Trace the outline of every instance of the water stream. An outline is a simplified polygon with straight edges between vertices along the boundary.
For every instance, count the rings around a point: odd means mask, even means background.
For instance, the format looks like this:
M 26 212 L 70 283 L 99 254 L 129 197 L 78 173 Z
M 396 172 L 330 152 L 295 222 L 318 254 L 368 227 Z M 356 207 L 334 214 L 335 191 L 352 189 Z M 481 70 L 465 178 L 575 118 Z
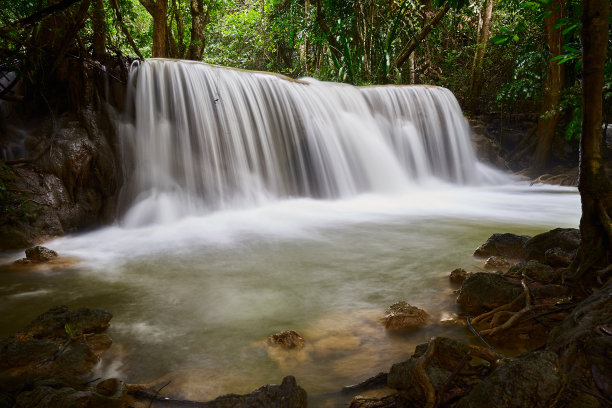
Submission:
M 110 331 L 114 343 L 99 367 L 100 376 L 116 375 L 130 382 L 148 382 L 164 377 L 173 381 L 165 390 L 183 398 L 210 399 L 227 392 L 246 393 L 266 383 L 279 383 L 284 375 L 292 374 L 311 396 L 338 391 L 343 386 L 370 377 L 411 355 L 415 345 L 434 335 L 450 334 L 471 340 L 463 328 L 445 324 L 456 310 L 448 273 L 457 266 L 475 270 L 482 266 L 470 253 L 495 231 L 534 234 L 556 227 L 577 227 L 581 211 L 576 188 L 530 186 L 478 163 L 470 145 L 469 129 L 451 92 L 437 87 L 382 87 L 360 88 L 320 83 L 313 80 L 291 81 L 272 75 L 217 68 L 201 64 L 149 59 L 133 72 L 129 99 L 132 107 L 118 125 L 123 143 L 125 183 L 115 225 L 91 232 L 57 239 L 45 244 L 63 255 L 81 260 L 73 266 L 29 272 L 5 271 L 0 275 L 0 336 L 8 336 L 40 313 L 57 304 L 106 308 L 114 314 Z M 432 326 L 409 334 L 389 335 L 380 322 L 386 308 L 400 299 L 429 311 Z M 281 352 L 264 346 L 268 335 L 287 329 L 298 330 L 306 340 L 306 347 L 298 353 Z M 0 261 L 9 262 L 21 254 L 8 253 Z

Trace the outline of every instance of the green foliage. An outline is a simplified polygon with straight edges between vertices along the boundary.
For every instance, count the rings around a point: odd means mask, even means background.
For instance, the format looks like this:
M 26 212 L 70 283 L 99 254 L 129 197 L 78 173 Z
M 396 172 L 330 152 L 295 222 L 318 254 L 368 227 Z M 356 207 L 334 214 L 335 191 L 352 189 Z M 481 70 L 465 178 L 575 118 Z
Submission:
M 39 208 L 21 192 L 15 187 L 15 175 L 11 170 L 4 162 L 0 161 L 0 219 L 7 223 L 26 222 L 33 222 L 38 216 Z

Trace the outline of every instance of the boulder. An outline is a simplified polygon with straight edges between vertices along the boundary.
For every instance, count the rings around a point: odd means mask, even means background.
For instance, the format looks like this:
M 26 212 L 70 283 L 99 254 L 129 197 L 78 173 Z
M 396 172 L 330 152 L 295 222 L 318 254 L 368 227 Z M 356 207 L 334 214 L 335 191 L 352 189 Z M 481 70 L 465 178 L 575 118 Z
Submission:
M 569 266 L 573 259 L 575 255 L 575 251 L 565 251 L 558 247 L 554 247 L 546 250 L 545 255 L 545 263 L 553 267 L 565 267 Z
M 498 233 L 492 235 L 489 239 L 474 252 L 474 256 L 482 258 L 486 258 L 492 256 L 498 256 L 513 259 L 522 259 L 524 256 L 524 244 L 532 237 L 524 235 L 517 235 L 509 233 L 500 234 Z
M 212 401 L 197 405 L 202 407 L 227 408 L 247 408 L 258 407 L 281 408 L 303 408 L 307 407 L 307 395 L 306 391 L 297 385 L 296 379 L 292 376 L 288 376 L 282 379 L 281 385 L 266 385 L 249 394 L 241 395 L 231 394 L 219 397 Z
M 286 331 L 279 333 L 274 334 L 268 337 L 268 344 L 272 345 L 279 346 L 284 349 L 289 350 L 298 350 L 303 348 L 305 342 L 302 336 L 298 332 L 291 330 L 286 330 Z
M 470 314 L 479 314 L 488 310 L 501 306 L 510 302 L 523 293 L 523 289 L 520 283 L 510 277 L 498 274 L 485 273 L 479 272 L 472 275 L 463 282 L 457 300 L 458 303 L 464 311 Z
M 526 260 L 536 260 L 539 262 L 546 262 L 546 251 L 552 248 L 559 248 L 563 251 L 574 253 L 580 245 L 580 232 L 578 229 L 570 228 L 557 228 L 550 231 L 537 235 L 525 242 L 524 248 Z
M 459 284 L 463 282 L 467 277 L 471 276 L 471 273 L 468 272 L 461 268 L 457 268 L 450 273 L 449 278 L 452 283 Z
M 400 331 L 409 330 L 424 326 L 430 316 L 425 311 L 414 306 L 409 305 L 403 300 L 392 305 L 386 310 L 384 320 L 385 328 L 390 331 Z
M 526 262 L 521 262 L 514 265 L 505 273 L 510 276 L 519 277 L 525 276 L 539 282 L 551 282 L 560 278 L 556 272 L 551 266 L 543 264 L 535 260 L 531 260 Z
M 495 370 L 485 379 L 474 387 L 470 393 L 459 401 L 456 408 L 481 408 L 485 407 L 508 408 L 521 408 L 525 407 L 542 408 L 553 406 L 564 385 L 564 378 L 557 354 L 549 351 L 539 351 L 529 353 L 518 358 L 507 362 Z
M 24 329 L 19 334 L 19 336 L 41 338 L 58 338 L 65 339 L 67 332 L 67 326 L 75 335 L 98 333 L 105 331 L 110 325 L 112 314 L 102 309 L 97 309 L 81 308 L 75 311 L 71 311 L 65 306 L 57 306 L 42 314 L 36 318 Z
M 499 256 L 491 256 L 486 259 L 484 266 L 485 269 L 497 271 L 507 271 L 510 266 L 510 262 L 506 258 Z
M 58 256 L 57 252 L 42 246 L 35 246 L 29 248 L 25 250 L 26 258 L 31 261 L 38 262 L 47 262 L 57 257 Z
M 483 352 L 476 347 L 467 345 L 450 338 L 436 337 L 428 343 L 417 346 L 414 353 L 409 360 L 392 365 L 387 378 L 387 387 L 398 390 L 405 404 L 399 406 L 425 406 L 427 398 L 424 391 L 423 384 L 428 380 L 431 384 L 433 392 L 440 397 L 439 393 L 450 376 L 455 372 L 455 379 L 452 386 L 459 396 L 469 392 L 475 383 L 479 382 L 482 375 L 486 375 L 491 369 L 485 364 L 476 365 L 466 364 L 475 355 L 484 356 Z M 428 378 L 423 378 L 423 369 Z M 429 350 L 430 355 L 426 355 Z

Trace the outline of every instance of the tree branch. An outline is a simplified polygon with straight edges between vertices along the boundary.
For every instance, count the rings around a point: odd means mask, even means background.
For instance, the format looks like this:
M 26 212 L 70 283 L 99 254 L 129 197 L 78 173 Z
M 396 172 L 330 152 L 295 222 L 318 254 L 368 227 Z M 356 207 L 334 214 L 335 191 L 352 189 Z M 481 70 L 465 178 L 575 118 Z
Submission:
M 410 56 L 416 49 L 420 43 L 425 39 L 432 29 L 434 27 L 437 25 L 450 9 L 451 5 L 447 2 L 443 8 L 439 10 L 431 21 L 427 24 L 423 28 L 415 37 L 413 37 L 406 48 L 397 59 L 395 64 L 398 69 Z

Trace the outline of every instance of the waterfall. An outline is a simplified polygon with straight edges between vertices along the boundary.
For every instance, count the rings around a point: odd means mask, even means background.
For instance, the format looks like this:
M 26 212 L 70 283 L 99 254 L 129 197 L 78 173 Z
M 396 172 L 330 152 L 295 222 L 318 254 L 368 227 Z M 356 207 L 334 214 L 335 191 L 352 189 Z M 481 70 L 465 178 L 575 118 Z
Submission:
M 195 62 L 149 59 L 133 69 L 129 79 L 128 104 L 131 108 L 120 126 L 126 177 L 119 204 L 127 213 L 124 218 L 128 224 L 139 225 L 210 211 L 255 206 L 262 202 L 296 197 L 343 198 L 366 192 L 393 194 L 409 192 L 414 185 L 427 183 L 435 179 L 457 184 L 480 184 L 487 178 L 487 171 L 477 161 L 471 145 L 469 127 L 454 96 L 445 88 L 426 86 L 387 86 L 359 87 L 321 82 L 311 79 L 292 80 L 278 75 L 223 68 Z

